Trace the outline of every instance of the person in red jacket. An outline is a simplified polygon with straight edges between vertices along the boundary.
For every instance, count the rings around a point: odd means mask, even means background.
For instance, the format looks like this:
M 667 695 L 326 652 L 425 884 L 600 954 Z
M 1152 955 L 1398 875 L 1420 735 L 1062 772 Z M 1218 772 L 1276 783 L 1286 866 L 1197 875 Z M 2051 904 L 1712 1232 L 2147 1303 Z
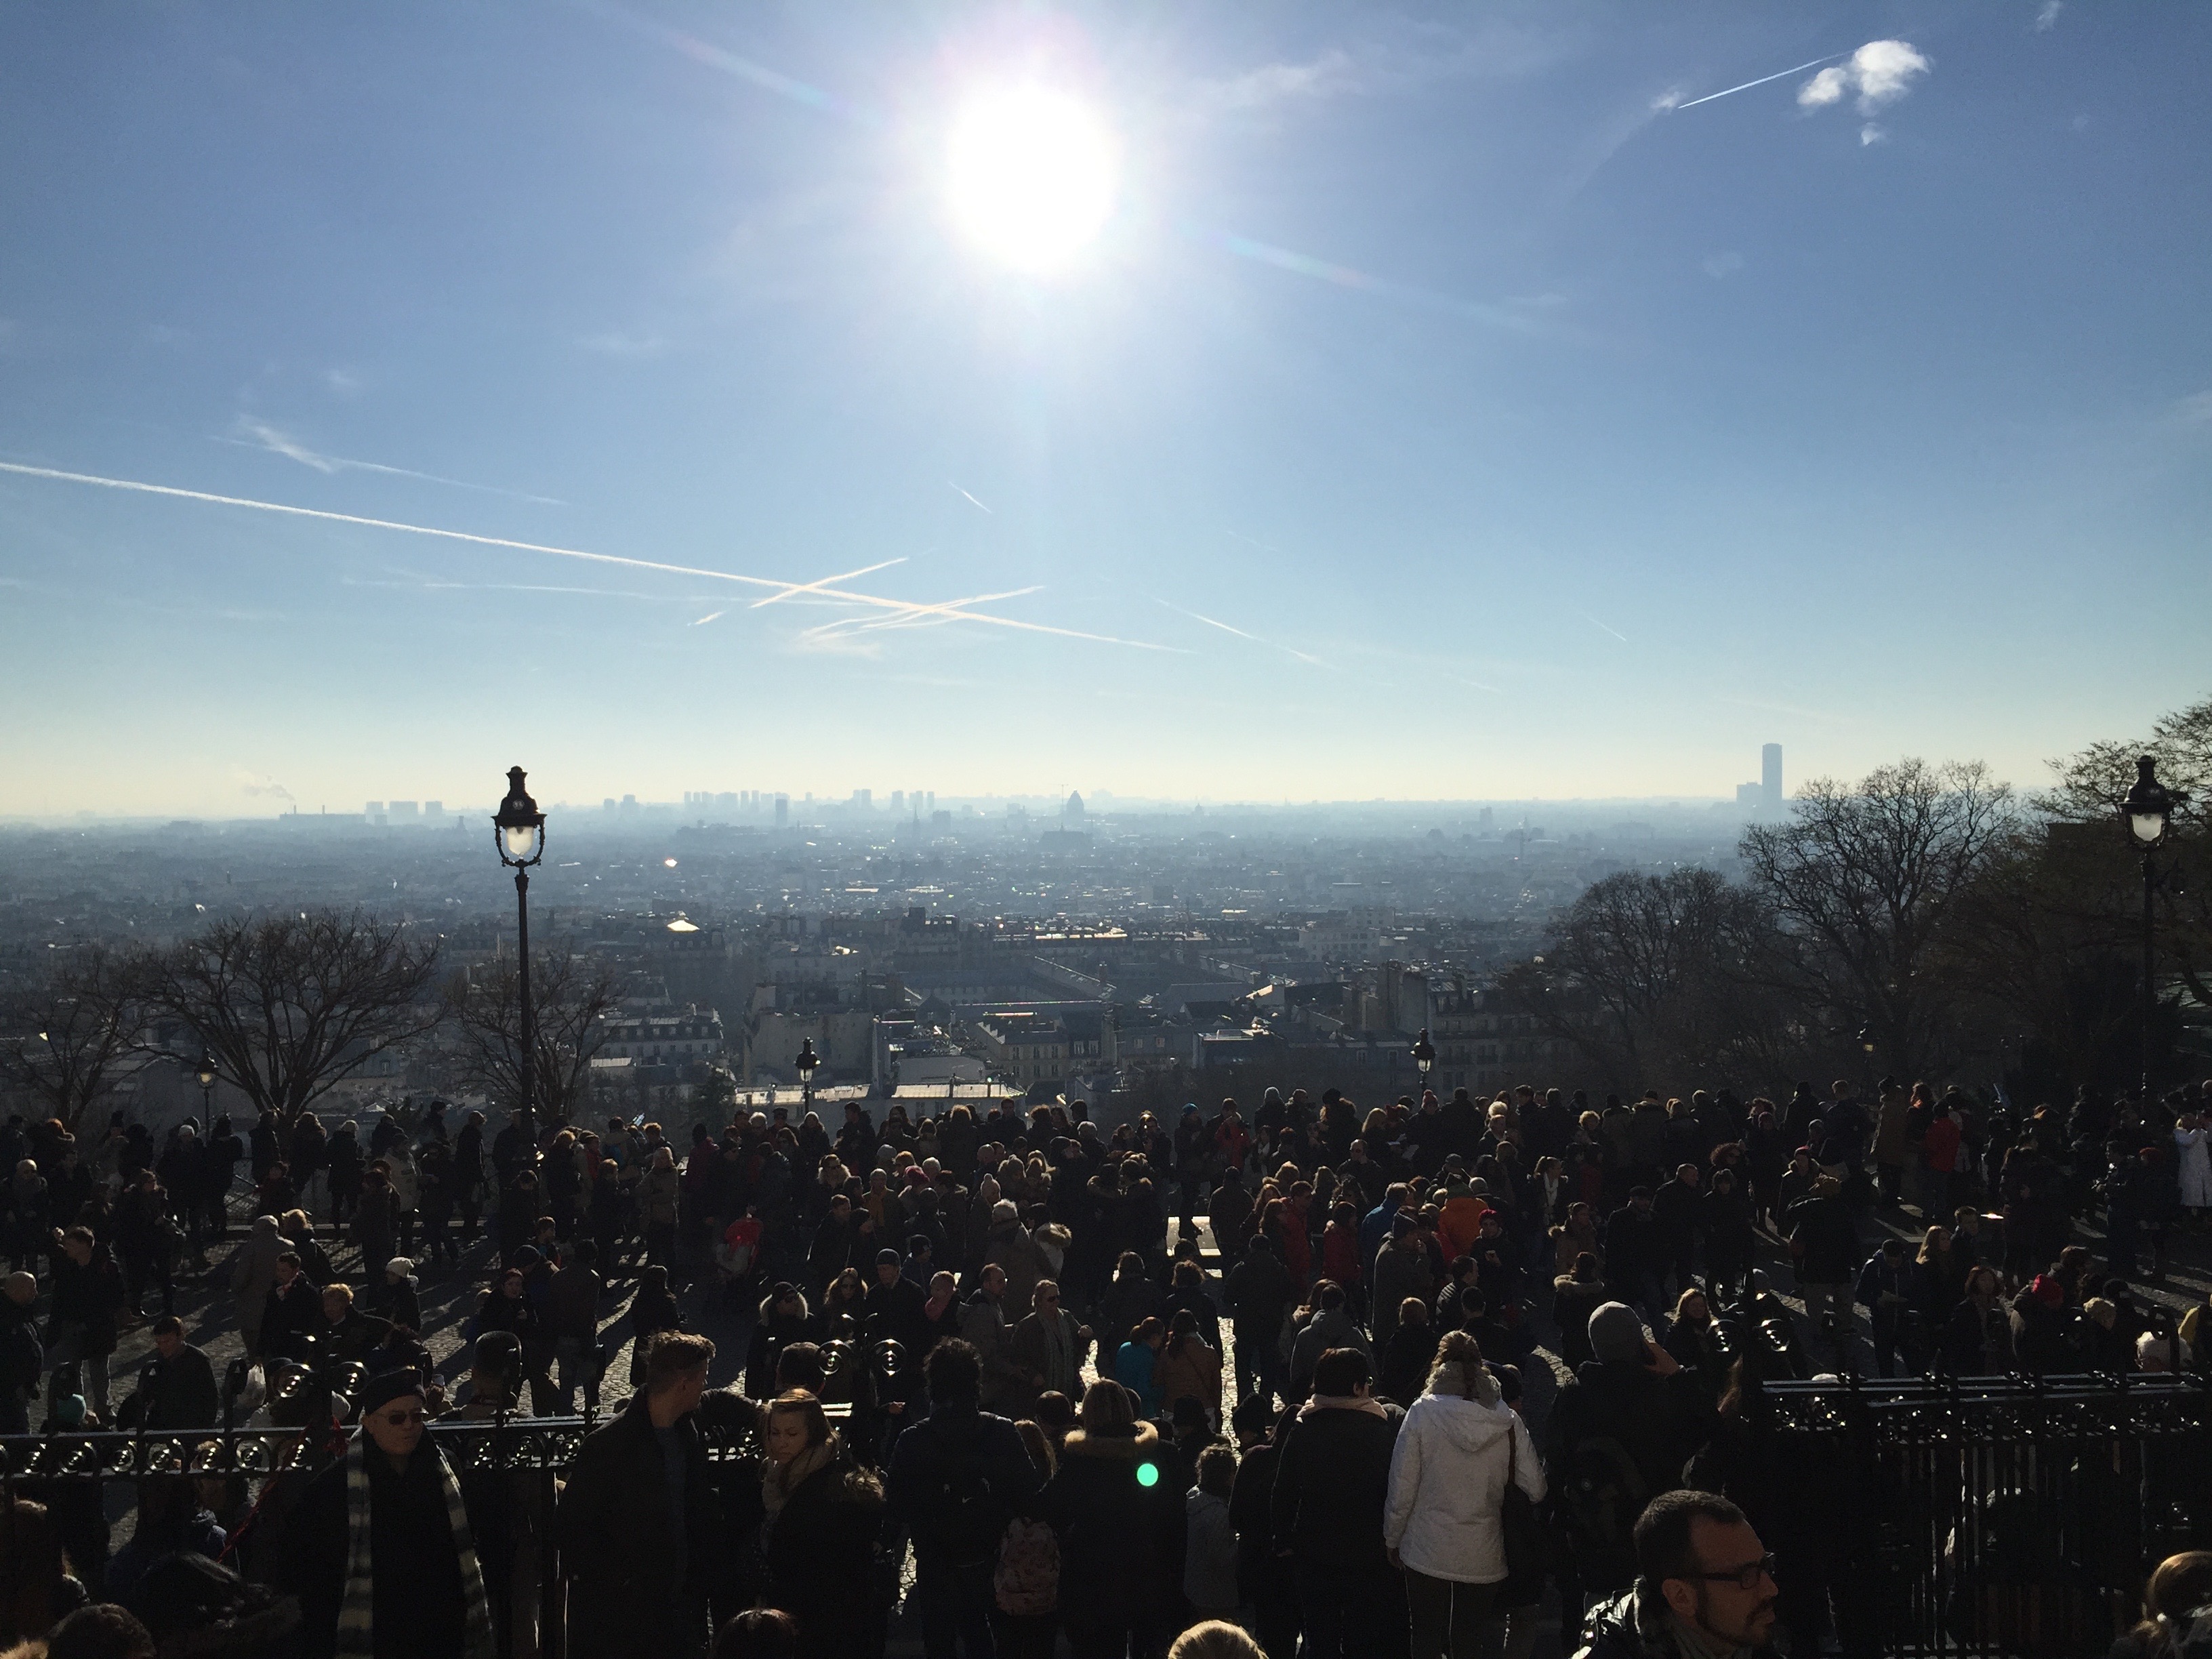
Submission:
M 1321 1275 L 1342 1285 L 1346 1292 L 1347 1303 L 1354 1319 L 1365 1322 L 1365 1297 L 1362 1270 L 1358 1211 L 1347 1202 L 1334 1205 L 1322 1241 Z

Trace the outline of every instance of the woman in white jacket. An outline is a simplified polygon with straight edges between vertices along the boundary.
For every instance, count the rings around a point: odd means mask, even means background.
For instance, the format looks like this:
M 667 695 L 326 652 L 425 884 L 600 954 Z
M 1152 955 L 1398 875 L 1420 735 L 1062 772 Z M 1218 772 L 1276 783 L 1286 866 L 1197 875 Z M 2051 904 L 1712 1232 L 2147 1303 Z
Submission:
M 1392 1559 L 1405 1570 L 1413 1659 L 1474 1659 L 1481 1650 L 1483 1627 L 1492 1618 L 1492 1595 L 1508 1576 L 1502 1525 L 1504 1495 L 1510 1479 L 1533 1501 L 1541 1502 L 1547 1487 L 1534 1440 L 1516 1413 L 1501 1401 L 1498 1382 L 1485 1364 L 1474 1337 L 1455 1330 L 1441 1341 L 1425 1392 L 1407 1413 L 1394 1450 L 1384 1516 L 1384 1539 Z

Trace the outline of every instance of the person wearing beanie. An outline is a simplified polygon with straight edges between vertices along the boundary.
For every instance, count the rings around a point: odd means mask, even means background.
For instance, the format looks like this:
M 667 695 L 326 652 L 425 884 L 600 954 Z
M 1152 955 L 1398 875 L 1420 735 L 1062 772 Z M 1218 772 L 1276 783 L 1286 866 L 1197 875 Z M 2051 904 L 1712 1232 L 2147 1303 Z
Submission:
M 1546 1426 L 1545 1474 L 1572 1548 L 1583 1589 L 1601 1592 L 1626 1588 L 1636 1573 L 1636 1559 L 1628 1542 L 1638 1511 L 1649 1498 L 1681 1486 L 1685 1464 L 1713 1432 L 1714 1408 L 1698 1382 L 1647 1334 L 1637 1310 L 1616 1300 L 1601 1304 L 1588 1316 L 1587 1334 L 1592 1357 L 1558 1393 Z
M 399 1370 L 370 1379 L 360 1398 L 360 1423 L 344 1455 L 311 1481 L 277 1540 L 276 1583 L 299 1597 L 301 1609 L 301 1650 L 307 1659 L 489 1659 L 497 1651 L 490 1608 L 459 1482 L 425 1429 L 429 1408 L 421 1373 Z

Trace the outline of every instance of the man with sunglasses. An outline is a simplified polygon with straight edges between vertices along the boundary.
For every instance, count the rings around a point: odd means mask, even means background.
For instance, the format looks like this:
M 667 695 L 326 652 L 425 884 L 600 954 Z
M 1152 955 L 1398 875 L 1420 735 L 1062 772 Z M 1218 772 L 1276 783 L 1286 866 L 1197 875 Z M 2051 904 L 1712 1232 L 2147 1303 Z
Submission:
M 420 1373 L 399 1370 L 370 1380 L 360 1399 L 360 1428 L 343 1455 L 310 1483 L 279 1537 L 276 1583 L 301 1597 L 304 1659 L 466 1659 L 490 1650 L 494 1641 L 489 1607 L 459 1484 L 437 1446 L 425 1441 L 428 1406 Z
M 1587 1622 L 1589 1640 L 1576 1659 L 1763 1659 L 1775 1626 L 1778 1591 L 1772 1575 L 1774 1561 L 1738 1506 L 1717 1494 L 1681 1489 L 1653 1498 L 1634 1526 L 1634 1543 L 1639 1573 L 1633 1589 L 1593 1609 Z

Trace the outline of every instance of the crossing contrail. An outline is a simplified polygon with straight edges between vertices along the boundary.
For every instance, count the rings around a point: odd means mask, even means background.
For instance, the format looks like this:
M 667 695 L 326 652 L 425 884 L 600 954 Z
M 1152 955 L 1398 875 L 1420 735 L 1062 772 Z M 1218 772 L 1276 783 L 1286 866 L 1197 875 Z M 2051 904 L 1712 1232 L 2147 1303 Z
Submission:
M 936 605 L 897 600 L 842 589 L 574 549 L 179 488 L 0 461 L 0 472 L 361 526 L 475 544 L 510 549 L 617 567 L 679 574 L 775 590 L 780 597 L 800 591 L 893 613 L 943 617 L 1017 630 L 1160 652 L 1172 652 L 1174 647 Z
M 1245 630 L 1156 597 L 1156 602 L 1191 619 L 1267 648 L 1281 651 L 1310 665 L 1325 668 L 1330 666 L 1321 659 L 1297 648 L 1255 635 Z
M 750 608 L 757 609 L 801 594 L 823 592 L 829 584 L 849 580 L 875 572 L 904 562 L 904 556 L 900 556 L 857 570 L 823 578 L 814 582 L 796 586 L 755 601 Z
M 1850 55 L 1846 52 L 1838 52 L 1795 67 L 1672 106 L 1677 112 L 1794 75 Z

